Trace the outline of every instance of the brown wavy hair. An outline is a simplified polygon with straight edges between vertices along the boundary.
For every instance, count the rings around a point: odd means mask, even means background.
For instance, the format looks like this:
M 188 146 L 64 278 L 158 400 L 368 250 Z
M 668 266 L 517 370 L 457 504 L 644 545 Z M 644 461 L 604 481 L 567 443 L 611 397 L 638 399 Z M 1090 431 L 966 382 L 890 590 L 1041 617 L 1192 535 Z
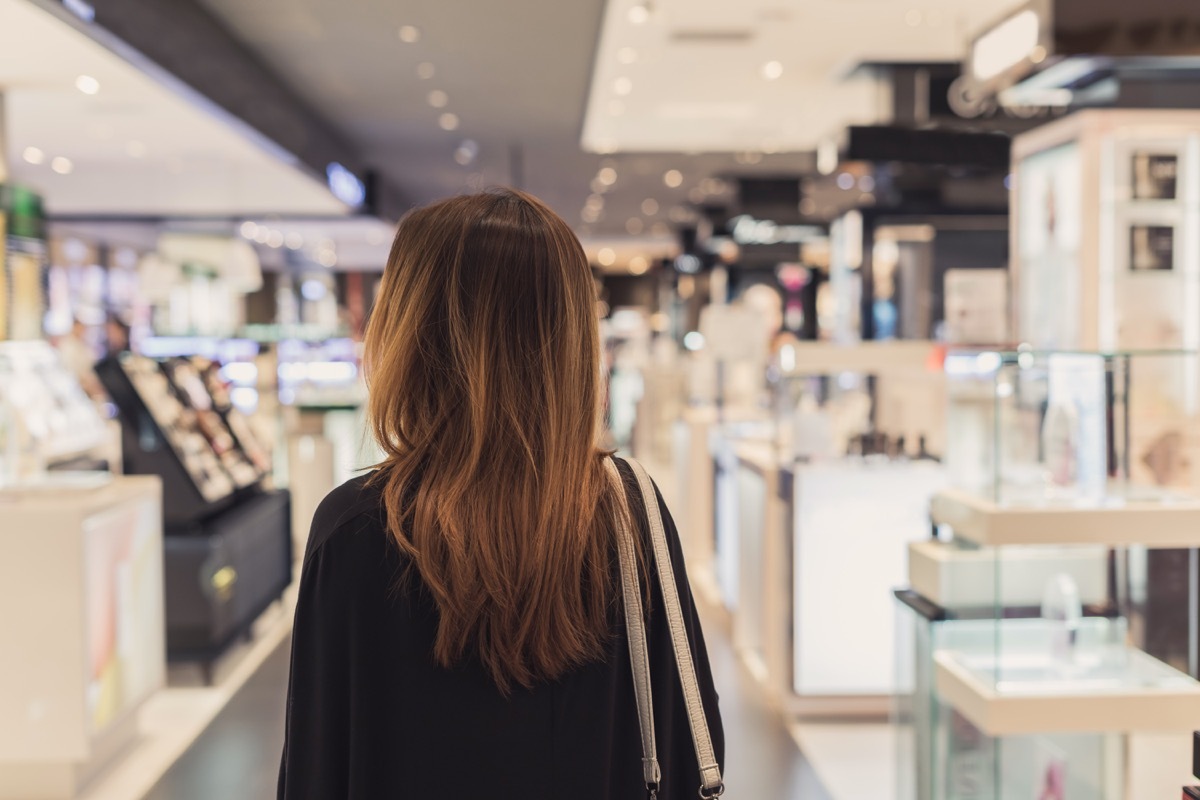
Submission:
M 601 657 L 609 634 L 616 514 L 624 514 L 610 492 L 599 441 L 602 397 L 601 355 L 594 280 L 582 247 L 566 223 L 539 200 L 518 190 L 504 189 L 448 199 L 409 213 L 399 225 L 365 339 L 372 432 L 386 456 L 375 478 L 382 486 L 390 534 L 430 591 L 440 614 L 433 656 L 446 668 L 475 655 L 503 692 L 558 678 L 570 669 Z

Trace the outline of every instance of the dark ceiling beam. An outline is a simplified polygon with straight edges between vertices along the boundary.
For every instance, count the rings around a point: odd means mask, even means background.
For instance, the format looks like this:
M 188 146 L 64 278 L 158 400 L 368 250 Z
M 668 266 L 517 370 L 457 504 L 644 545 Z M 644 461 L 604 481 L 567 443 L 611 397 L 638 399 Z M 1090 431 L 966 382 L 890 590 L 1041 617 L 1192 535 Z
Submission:
M 284 159 L 324 181 L 329 163 L 342 164 L 371 187 L 375 201 L 371 212 L 393 220 L 404 211 L 402 193 L 370 169 L 357 148 L 330 123 L 298 97 L 253 51 L 238 40 L 215 16 L 195 0 L 85 0 L 32 0 L 138 67 L 234 124 Z M 92 19 L 87 19 L 87 9 L 95 11 Z

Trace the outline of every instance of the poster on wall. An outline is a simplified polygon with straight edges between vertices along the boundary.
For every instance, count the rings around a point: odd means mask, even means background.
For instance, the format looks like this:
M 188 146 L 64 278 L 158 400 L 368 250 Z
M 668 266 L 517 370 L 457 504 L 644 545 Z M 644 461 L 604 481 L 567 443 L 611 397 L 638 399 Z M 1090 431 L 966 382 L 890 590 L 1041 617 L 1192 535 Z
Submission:
M 1161 153 L 1137 152 L 1132 156 L 1132 200 L 1174 200 L 1177 196 L 1177 182 L 1179 159 L 1177 155 Z
M 1018 301 L 1018 338 L 1037 347 L 1047 349 L 1076 349 L 1079 345 L 1079 298 L 1081 282 L 1079 256 L 1083 220 L 1081 159 L 1078 144 L 1070 143 L 1035 154 L 1019 163 L 1017 189 L 1019 250 Z
M 163 683 L 165 672 L 165 654 L 162 585 L 162 559 L 159 508 L 153 500 L 121 506 L 86 519 L 83 525 L 88 654 L 87 703 L 92 734 L 99 734 L 120 719 Z
M 1155 225 L 1135 224 L 1130 226 L 1129 245 L 1129 267 L 1132 272 L 1142 272 L 1165 271 L 1174 269 L 1175 259 L 1175 227 L 1170 225 Z

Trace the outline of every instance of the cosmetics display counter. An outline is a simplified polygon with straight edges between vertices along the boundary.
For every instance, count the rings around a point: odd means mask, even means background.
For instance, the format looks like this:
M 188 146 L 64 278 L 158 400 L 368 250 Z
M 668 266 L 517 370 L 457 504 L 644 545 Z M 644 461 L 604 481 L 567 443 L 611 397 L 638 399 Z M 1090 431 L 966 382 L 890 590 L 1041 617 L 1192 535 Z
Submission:
M 97 364 L 97 373 L 118 409 L 125 437 L 125 472 L 160 476 L 164 495 L 166 615 L 167 647 L 172 659 L 200 660 L 209 666 L 235 638 L 246 633 L 257 616 L 291 584 L 292 548 L 289 493 L 269 488 L 270 461 L 267 448 L 258 443 L 241 413 L 229 403 L 215 364 L 200 357 L 157 360 L 128 353 Z
M 1200 413 L 1188 376 L 1197 356 L 1192 352 L 1046 353 L 1027 351 L 950 355 L 946 361 L 950 395 L 947 462 L 954 486 L 935 495 L 929 512 L 944 538 L 910 545 L 909 590 L 897 593 L 909 640 L 897 642 L 899 695 L 897 719 L 913 743 L 901 798 L 1026 797 L 1054 788 L 1063 796 L 1138 798 L 1178 789 L 1178 780 L 1158 773 L 1139 756 L 1138 736 L 1160 736 L 1168 747 L 1185 746 L 1200 711 L 1196 656 L 1186 645 L 1197 625 L 1196 576 L 1166 612 L 1154 595 L 1174 588 L 1155 585 L 1147 567 L 1158 548 L 1200 547 L 1200 501 L 1155 460 L 1155 444 L 1165 425 L 1192 427 Z M 1161 647 L 1163 629 L 1176 647 Z
M 8 612 L 0 616 L 0 640 L 4 641 L 3 679 L 0 683 L 0 798 L 69 798 L 135 738 L 135 712 L 165 681 L 162 509 L 161 480 L 146 476 L 112 476 L 105 473 L 49 473 L 37 481 L 0 489 L 0 603 Z

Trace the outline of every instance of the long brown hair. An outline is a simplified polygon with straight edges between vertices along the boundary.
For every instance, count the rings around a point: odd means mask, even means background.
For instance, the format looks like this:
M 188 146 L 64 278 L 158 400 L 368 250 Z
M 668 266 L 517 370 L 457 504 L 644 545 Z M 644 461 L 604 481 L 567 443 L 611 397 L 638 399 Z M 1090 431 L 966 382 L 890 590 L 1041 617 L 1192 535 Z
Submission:
M 565 222 L 539 200 L 520 191 L 505 189 L 448 199 L 412 212 L 400 223 L 365 338 L 372 432 L 386 455 L 375 478 L 381 483 L 390 533 L 430 591 L 440 614 L 434 656 L 445 667 L 476 655 L 502 691 L 553 679 L 602 655 L 608 635 L 616 515 L 624 513 L 610 493 L 599 440 L 602 382 L 594 281 L 581 245 Z

